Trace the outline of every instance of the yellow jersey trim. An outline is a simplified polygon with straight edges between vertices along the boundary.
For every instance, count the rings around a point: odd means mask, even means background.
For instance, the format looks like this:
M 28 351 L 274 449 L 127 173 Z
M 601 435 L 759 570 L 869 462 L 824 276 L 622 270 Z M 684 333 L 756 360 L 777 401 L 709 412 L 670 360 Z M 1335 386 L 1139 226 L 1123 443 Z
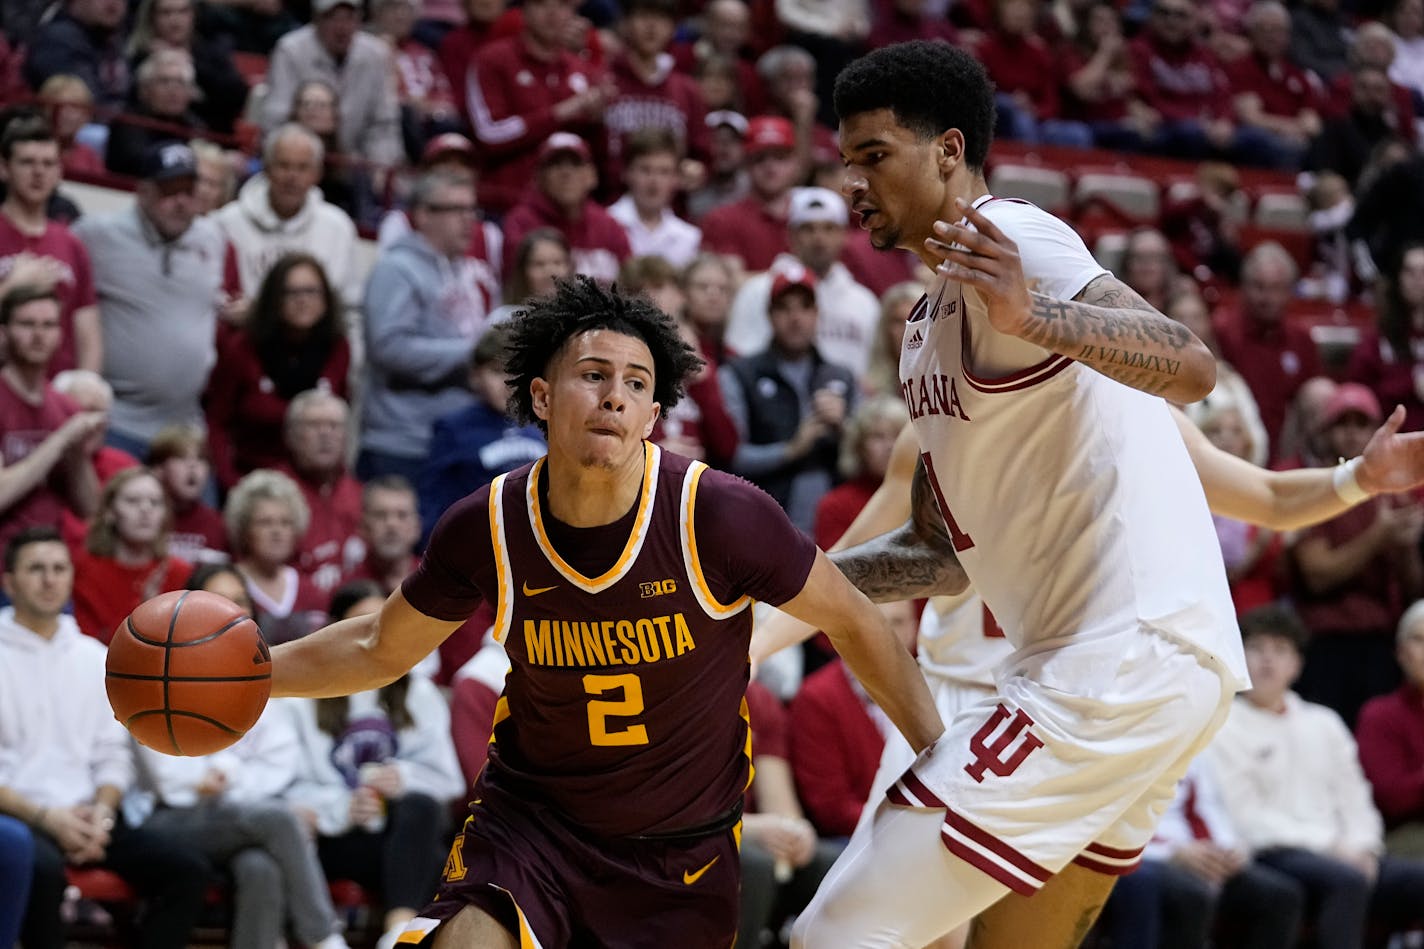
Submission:
M 695 534 L 694 515 L 697 491 L 701 475 L 708 467 L 700 462 L 694 462 L 689 468 L 684 478 L 681 502 L 680 534 L 686 570 L 692 581 L 692 586 L 695 597 L 706 614 L 715 619 L 726 619 L 746 609 L 752 601 L 750 596 L 744 595 L 730 604 L 719 602 L 707 583 L 702 569 Z
M 512 620 L 512 612 L 515 590 L 509 554 L 502 496 L 507 474 L 499 474 L 490 485 L 488 514 L 498 590 L 495 619 L 492 628 L 492 636 L 497 643 L 504 644 L 507 638 Z

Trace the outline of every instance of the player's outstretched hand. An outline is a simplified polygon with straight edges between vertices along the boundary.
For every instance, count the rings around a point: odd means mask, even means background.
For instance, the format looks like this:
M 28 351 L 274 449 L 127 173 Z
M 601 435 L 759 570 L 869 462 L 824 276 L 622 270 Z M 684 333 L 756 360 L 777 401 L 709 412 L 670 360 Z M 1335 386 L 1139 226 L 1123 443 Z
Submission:
M 1424 483 L 1424 432 L 1399 433 L 1406 414 L 1403 406 L 1397 406 L 1388 418 L 1373 435 L 1364 450 L 1355 476 L 1361 488 L 1372 494 L 1394 493 L 1409 490 Z
M 962 199 L 956 199 L 956 207 L 964 214 L 964 223 L 936 222 L 933 228 L 938 237 L 926 238 L 926 248 L 943 260 L 935 269 L 949 278 L 978 289 L 984 295 L 991 324 L 998 332 L 1019 336 L 1031 317 L 1032 300 L 1023 272 L 1017 246 L 989 219 Z

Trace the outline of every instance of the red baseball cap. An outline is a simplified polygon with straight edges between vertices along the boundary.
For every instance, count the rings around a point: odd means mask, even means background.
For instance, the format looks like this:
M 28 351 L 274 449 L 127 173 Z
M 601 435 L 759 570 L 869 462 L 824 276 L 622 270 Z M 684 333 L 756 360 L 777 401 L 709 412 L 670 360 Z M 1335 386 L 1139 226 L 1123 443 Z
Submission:
M 814 300 L 816 281 L 814 274 L 808 269 L 799 265 L 782 267 L 774 271 L 769 294 L 769 304 L 773 304 L 783 295 L 791 290 L 799 288 L 804 289 L 811 294 Z
M 455 132 L 447 132 L 430 139 L 422 151 L 421 163 L 427 165 L 447 156 L 459 156 L 473 166 L 476 160 L 476 152 L 473 143 L 465 136 Z
M 587 143 L 579 136 L 571 132 L 554 132 L 540 147 L 537 156 L 538 165 L 543 165 L 555 156 L 562 154 L 572 154 L 578 157 L 582 162 L 593 162 L 592 153 Z
M 794 127 L 788 119 L 778 116 L 763 115 L 751 119 L 748 125 L 745 147 L 745 153 L 749 156 L 776 149 L 791 150 L 797 145 Z
M 1382 411 L 1378 400 L 1370 389 L 1358 383 L 1343 383 L 1337 387 L 1324 406 L 1319 423 L 1322 429 L 1332 426 L 1349 413 L 1358 413 L 1374 424 L 1378 424 L 1382 419 Z

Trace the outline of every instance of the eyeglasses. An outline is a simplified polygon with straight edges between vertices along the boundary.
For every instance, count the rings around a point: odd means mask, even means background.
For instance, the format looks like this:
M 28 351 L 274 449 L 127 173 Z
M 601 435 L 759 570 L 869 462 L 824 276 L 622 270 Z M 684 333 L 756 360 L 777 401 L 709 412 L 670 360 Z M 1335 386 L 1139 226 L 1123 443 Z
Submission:
M 434 213 L 443 214 L 450 214 L 473 215 L 478 214 L 478 209 L 476 205 L 462 204 L 447 204 L 433 203 L 423 205 L 424 210 Z

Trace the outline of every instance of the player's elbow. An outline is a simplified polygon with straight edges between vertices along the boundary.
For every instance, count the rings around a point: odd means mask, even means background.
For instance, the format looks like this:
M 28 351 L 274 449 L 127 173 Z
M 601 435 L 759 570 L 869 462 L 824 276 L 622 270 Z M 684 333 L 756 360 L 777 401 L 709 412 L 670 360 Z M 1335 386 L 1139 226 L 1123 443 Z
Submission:
M 1215 388 L 1217 376 L 1216 359 L 1208 347 L 1198 339 L 1192 337 L 1189 346 L 1184 350 L 1176 378 L 1169 391 L 1163 394 L 1171 401 L 1184 405 L 1197 402 L 1207 397 Z

